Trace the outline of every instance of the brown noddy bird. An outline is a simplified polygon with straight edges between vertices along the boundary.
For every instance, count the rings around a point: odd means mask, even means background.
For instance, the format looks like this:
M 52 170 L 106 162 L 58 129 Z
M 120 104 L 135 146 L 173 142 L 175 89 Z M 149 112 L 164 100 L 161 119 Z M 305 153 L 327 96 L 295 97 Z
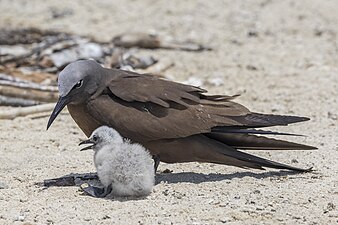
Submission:
M 94 60 L 82 60 L 71 63 L 60 72 L 58 78 L 59 99 L 48 121 L 47 130 L 61 110 L 67 105 L 70 115 L 88 138 L 96 128 L 104 125 L 112 127 L 123 136 L 143 145 L 159 160 L 167 163 L 200 162 L 223 164 L 246 168 L 262 169 L 266 167 L 278 169 L 285 169 L 303 172 L 310 170 L 293 167 L 249 154 L 238 150 L 309 150 L 317 148 L 311 146 L 284 141 L 266 137 L 266 135 L 289 135 L 291 134 L 260 130 L 256 128 L 286 125 L 309 120 L 305 117 L 263 114 L 252 112 L 242 105 L 232 101 L 235 96 L 217 95 L 207 95 L 204 89 L 197 87 L 166 80 L 156 76 L 137 73 L 115 69 L 104 68 Z

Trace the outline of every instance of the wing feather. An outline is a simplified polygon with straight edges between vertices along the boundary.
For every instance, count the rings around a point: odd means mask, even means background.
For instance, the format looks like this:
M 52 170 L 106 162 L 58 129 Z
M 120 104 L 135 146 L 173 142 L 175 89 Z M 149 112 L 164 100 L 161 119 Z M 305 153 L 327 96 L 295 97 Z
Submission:
M 236 96 L 216 95 L 205 95 L 205 90 L 198 87 L 182 84 L 162 79 L 156 76 L 139 74 L 126 71 L 116 70 L 108 70 L 113 74 L 107 79 L 106 90 L 88 103 L 88 109 L 95 119 L 102 123 L 120 129 L 119 132 L 127 137 L 136 141 L 148 141 L 162 139 L 180 138 L 202 133 L 209 133 L 215 127 L 222 127 L 222 129 L 238 127 L 245 128 L 250 128 L 280 125 L 286 125 L 290 123 L 303 121 L 308 118 L 300 117 L 270 115 L 260 114 L 251 112 L 244 106 L 232 101 Z M 103 118 L 109 121 L 101 121 Z

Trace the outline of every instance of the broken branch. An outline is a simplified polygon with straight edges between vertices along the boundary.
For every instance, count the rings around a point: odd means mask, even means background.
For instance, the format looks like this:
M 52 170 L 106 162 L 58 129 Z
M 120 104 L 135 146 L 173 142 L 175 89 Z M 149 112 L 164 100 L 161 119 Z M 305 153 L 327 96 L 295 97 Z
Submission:
M 183 42 L 175 41 L 170 38 L 166 38 L 156 35 L 152 34 L 140 33 L 127 33 L 129 34 L 124 34 L 114 37 L 112 41 L 114 45 L 127 48 L 135 47 L 153 49 L 159 48 L 168 49 L 182 50 L 189 51 L 195 51 L 212 50 L 211 48 L 203 45 L 187 41 Z
M 34 106 L 25 107 L 21 108 L 17 108 L 6 110 L 4 110 L 0 111 L 0 119 L 13 119 L 17 117 L 30 115 L 31 114 L 39 113 L 43 112 L 52 111 L 55 105 L 54 103 L 49 103 L 51 104 L 46 104 Z
M 17 98 L 33 100 L 41 102 L 55 102 L 58 98 L 58 93 L 56 92 L 52 92 L 44 90 L 40 90 L 36 89 L 26 88 L 23 86 L 11 86 L 1 85 L 1 81 L 0 83 L 0 95 Z
M 49 92 L 56 92 L 58 91 L 57 87 L 52 86 L 40 85 L 36 83 L 25 81 L 26 82 L 21 82 L 6 80 L 0 80 L 0 85 L 5 86 L 17 87 L 22 89 L 26 89 L 42 91 Z

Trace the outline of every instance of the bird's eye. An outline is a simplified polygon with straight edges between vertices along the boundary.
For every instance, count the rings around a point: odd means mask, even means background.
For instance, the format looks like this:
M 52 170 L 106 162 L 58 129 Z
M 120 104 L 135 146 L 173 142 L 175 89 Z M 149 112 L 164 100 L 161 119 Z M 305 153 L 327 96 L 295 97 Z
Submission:
M 79 88 L 83 85 L 83 80 L 82 79 L 76 83 L 74 87 L 74 88 L 78 89 Z
M 93 137 L 93 141 L 96 142 L 97 142 L 98 138 L 98 137 L 94 135 Z

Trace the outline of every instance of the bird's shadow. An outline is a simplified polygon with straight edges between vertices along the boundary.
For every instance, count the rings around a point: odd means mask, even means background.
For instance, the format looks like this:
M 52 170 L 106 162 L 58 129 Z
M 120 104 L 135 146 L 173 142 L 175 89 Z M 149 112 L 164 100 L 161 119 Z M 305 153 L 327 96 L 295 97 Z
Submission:
M 239 178 L 250 177 L 257 179 L 263 179 L 273 177 L 282 177 L 286 176 L 299 174 L 299 172 L 291 171 L 268 171 L 264 172 L 256 173 L 249 171 L 243 172 L 237 172 L 229 174 L 225 174 L 213 173 L 207 174 L 191 172 L 171 173 L 166 173 L 156 174 L 156 185 L 162 182 L 173 183 L 189 183 L 198 184 L 206 182 L 214 182 L 226 180 L 231 180 L 235 178 Z
M 262 179 L 274 177 L 282 177 L 286 176 L 299 174 L 299 172 L 289 171 L 272 171 L 260 172 L 256 173 L 249 171 L 243 172 L 237 172 L 229 174 L 225 174 L 213 173 L 207 174 L 191 172 L 169 173 L 160 173 L 156 174 L 155 185 L 164 182 L 171 184 L 180 183 L 189 183 L 198 184 L 206 182 L 216 182 L 226 180 L 231 180 L 237 178 L 251 177 L 257 179 Z M 60 177 L 46 180 L 42 183 L 36 183 L 40 186 L 43 186 L 45 189 L 52 186 L 64 187 L 65 186 L 76 186 L 80 187 L 84 183 L 96 185 L 100 183 L 96 173 L 73 173 Z M 109 198 L 111 200 L 115 200 L 119 201 L 140 200 L 145 199 L 145 197 L 114 197 L 113 199 Z M 85 192 L 81 194 L 86 195 Z
M 171 183 L 191 183 L 198 184 L 206 182 L 214 182 L 226 180 L 231 180 L 237 178 L 251 177 L 257 179 L 261 179 L 273 177 L 280 177 L 299 174 L 299 172 L 291 171 L 270 171 L 260 172 L 256 173 L 251 171 L 247 171 L 243 172 L 237 172 L 228 174 L 212 173 L 208 174 L 192 172 L 168 173 L 156 173 L 156 180 L 155 184 L 158 184 L 162 182 Z M 72 173 L 56 178 L 48 179 L 41 183 L 37 183 L 41 186 L 47 187 L 56 186 L 80 186 L 84 183 L 99 184 L 97 173 Z

